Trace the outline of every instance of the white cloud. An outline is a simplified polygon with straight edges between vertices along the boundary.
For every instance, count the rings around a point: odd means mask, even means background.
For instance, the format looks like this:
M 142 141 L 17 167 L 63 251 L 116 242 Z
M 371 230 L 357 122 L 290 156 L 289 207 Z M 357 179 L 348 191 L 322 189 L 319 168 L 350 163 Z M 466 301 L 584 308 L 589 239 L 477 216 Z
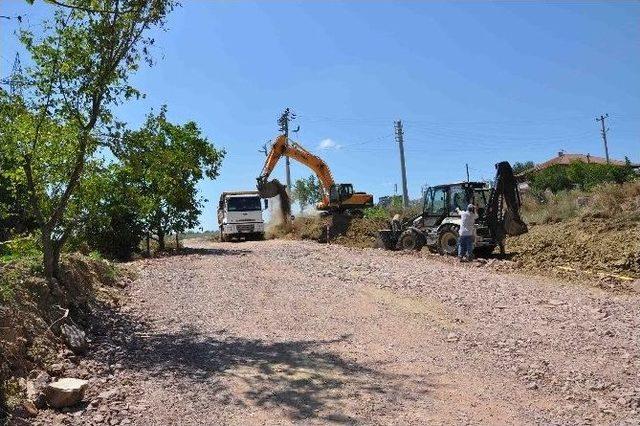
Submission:
M 336 142 L 329 138 L 326 138 L 321 141 L 319 145 L 319 149 L 323 150 L 336 149 L 340 149 L 341 145 L 337 144 Z

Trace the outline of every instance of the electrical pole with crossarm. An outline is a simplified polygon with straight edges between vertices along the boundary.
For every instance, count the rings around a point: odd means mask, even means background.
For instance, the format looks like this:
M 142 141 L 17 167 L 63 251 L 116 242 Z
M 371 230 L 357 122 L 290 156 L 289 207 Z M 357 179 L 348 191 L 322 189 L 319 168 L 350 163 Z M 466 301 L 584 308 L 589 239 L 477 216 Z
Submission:
M 286 139 L 286 143 L 288 144 L 289 128 L 289 122 L 297 117 L 289 108 L 286 108 L 278 120 L 279 130 L 282 131 Z M 290 195 L 291 187 L 290 162 L 290 160 L 287 155 L 285 159 L 286 186 L 286 190 Z

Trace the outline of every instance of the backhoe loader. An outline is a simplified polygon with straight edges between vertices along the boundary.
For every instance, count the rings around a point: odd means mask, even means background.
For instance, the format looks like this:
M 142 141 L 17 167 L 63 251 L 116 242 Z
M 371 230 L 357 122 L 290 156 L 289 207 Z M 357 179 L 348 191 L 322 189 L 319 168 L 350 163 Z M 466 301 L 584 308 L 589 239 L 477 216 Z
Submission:
M 520 205 L 520 197 L 511 166 L 507 161 L 496 164 L 496 176 L 493 187 L 484 182 L 465 182 L 441 185 L 430 187 L 425 191 L 423 207 L 423 212 L 416 216 L 403 221 L 393 220 L 389 229 L 380 230 L 378 234 L 378 245 L 387 249 L 419 250 L 425 245 L 432 251 L 451 256 L 456 253 L 461 218 L 456 209 L 465 210 L 468 204 L 475 204 L 478 209 L 479 218 L 476 222 L 475 252 L 482 256 L 488 256 L 498 246 L 502 255 L 504 252 L 505 237 L 519 235 L 528 232 L 527 226 L 522 220 L 519 213 Z
M 279 184 L 278 180 L 267 181 L 270 175 L 281 157 L 286 156 L 296 160 L 310 168 L 317 176 L 322 188 L 322 200 L 315 206 L 319 210 L 334 213 L 345 213 L 354 217 L 363 217 L 362 209 L 373 206 L 373 195 L 362 192 L 355 192 L 351 183 L 335 184 L 331 171 L 326 163 L 319 157 L 306 150 L 296 142 L 289 140 L 285 135 L 279 135 L 273 145 L 267 157 L 260 175 L 257 179 L 257 188 L 261 197 L 266 198 L 274 197 L 279 194 Z

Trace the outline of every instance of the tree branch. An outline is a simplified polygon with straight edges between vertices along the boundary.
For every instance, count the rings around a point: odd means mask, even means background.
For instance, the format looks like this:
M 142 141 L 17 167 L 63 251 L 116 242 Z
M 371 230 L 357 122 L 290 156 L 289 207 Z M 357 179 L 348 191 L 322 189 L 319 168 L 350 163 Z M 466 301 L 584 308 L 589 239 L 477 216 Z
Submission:
M 133 11 L 133 8 L 121 11 L 116 10 L 100 9 L 96 9 L 78 5 L 74 4 L 70 4 L 59 0 L 45 0 L 45 2 L 53 4 L 62 7 L 76 10 L 80 10 L 89 13 L 93 13 L 114 14 L 119 13 L 124 14 Z

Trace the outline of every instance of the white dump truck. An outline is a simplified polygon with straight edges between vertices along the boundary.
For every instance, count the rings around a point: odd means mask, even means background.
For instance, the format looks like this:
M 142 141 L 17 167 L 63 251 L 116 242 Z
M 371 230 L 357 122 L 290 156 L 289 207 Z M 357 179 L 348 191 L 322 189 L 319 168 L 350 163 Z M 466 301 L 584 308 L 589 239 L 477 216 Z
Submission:
M 223 192 L 220 196 L 218 210 L 217 214 L 221 241 L 229 241 L 233 239 L 264 239 L 264 222 L 262 214 L 263 208 L 260 197 L 257 191 L 229 191 Z M 265 198 L 264 203 L 264 209 L 268 208 L 268 202 Z

